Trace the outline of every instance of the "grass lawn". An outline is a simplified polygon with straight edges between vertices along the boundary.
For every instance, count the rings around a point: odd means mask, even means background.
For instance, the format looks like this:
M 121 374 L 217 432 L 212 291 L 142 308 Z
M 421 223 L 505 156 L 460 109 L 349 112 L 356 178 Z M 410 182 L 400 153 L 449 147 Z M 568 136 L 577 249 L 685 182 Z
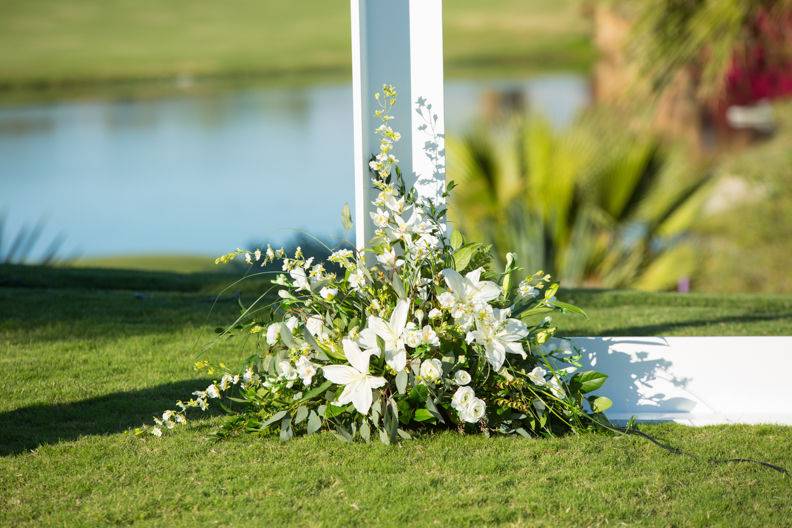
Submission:
M 208 418 L 163 439 L 137 439 L 128 431 L 205 383 L 190 369 L 194 358 L 207 357 L 233 364 L 244 359 L 250 343 L 224 342 L 203 353 L 215 327 L 229 321 L 238 309 L 231 298 L 222 298 L 210 315 L 214 289 L 229 278 L 216 274 L 143 273 L 118 270 L 52 269 L 0 267 L 0 408 L 0 526 L 98 525 L 117 524 L 194 526 L 199 525 L 479 525 L 484 524 L 577 526 L 626 524 L 686 526 L 715 525 L 780 526 L 792 519 L 791 480 L 754 466 L 711 464 L 669 454 L 640 439 L 595 435 L 547 440 L 495 439 L 447 434 L 414 440 L 397 447 L 347 445 L 326 434 L 282 444 L 276 440 L 246 437 L 217 442 L 206 436 L 216 418 Z M 565 322 L 569 334 L 789 334 L 792 329 L 792 296 L 735 297 L 571 291 L 566 294 L 589 310 L 591 319 Z M 752 456 L 792 468 L 792 429 L 774 426 L 725 426 L 698 428 L 662 424 L 643 429 L 702 456 Z
M 209 0 L 77 0 L 0 0 L 0 88 L 14 89 L 78 87 L 96 83 L 188 77 L 262 78 L 334 76 L 346 79 L 351 71 L 349 0 L 228 0 L 220 3 Z M 444 27 L 446 65 L 450 72 L 460 74 L 490 70 L 582 68 L 589 64 L 593 53 L 588 36 L 588 25 L 578 0 L 453 0 L 445 2 Z

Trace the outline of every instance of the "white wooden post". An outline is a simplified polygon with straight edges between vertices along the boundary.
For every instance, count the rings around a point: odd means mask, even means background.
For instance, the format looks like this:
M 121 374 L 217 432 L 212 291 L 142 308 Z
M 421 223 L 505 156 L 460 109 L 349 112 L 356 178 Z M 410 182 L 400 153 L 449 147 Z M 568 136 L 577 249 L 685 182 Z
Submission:
M 372 190 L 368 163 L 379 147 L 379 140 L 373 131 L 379 123 L 374 116 L 375 104 L 373 96 L 385 84 L 394 84 L 399 94 L 392 127 L 403 135 L 395 150 L 402 171 L 408 184 L 414 185 L 421 196 L 439 202 L 445 179 L 444 145 L 442 18 L 442 0 L 351 0 L 355 177 L 355 208 L 356 244 L 360 249 L 373 236 L 374 228 L 369 214 L 375 194 Z M 430 129 L 423 130 L 424 119 L 414 111 L 417 98 L 424 98 L 431 107 L 431 113 L 438 117 L 433 122 L 436 139 Z M 427 142 L 438 142 L 437 159 L 431 160 L 426 154 Z

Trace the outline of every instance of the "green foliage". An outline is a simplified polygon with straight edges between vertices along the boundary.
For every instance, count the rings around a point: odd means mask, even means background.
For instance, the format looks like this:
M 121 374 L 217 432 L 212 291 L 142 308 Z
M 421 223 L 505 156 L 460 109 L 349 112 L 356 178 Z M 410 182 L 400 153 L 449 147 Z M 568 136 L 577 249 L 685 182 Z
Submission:
M 696 261 L 686 237 L 708 192 L 708 179 L 701 169 L 684 160 L 680 153 L 641 136 L 589 118 L 564 134 L 555 133 L 545 120 L 535 119 L 498 131 L 483 129 L 464 138 L 449 141 L 449 174 L 460 184 L 451 208 L 452 218 L 468 235 L 491 243 L 497 256 L 514 251 L 519 262 L 528 269 L 542 269 L 550 271 L 567 285 L 625 287 L 658 290 L 673 288 L 679 278 L 691 275 Z

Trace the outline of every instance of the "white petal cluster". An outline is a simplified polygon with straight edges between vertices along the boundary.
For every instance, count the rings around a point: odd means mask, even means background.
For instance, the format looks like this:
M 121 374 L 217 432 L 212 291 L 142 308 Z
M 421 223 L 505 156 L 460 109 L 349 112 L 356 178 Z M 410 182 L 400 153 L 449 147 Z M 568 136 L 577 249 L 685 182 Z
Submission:
M 486 410 L 486 403 L 481 399 L 476 397 L 473 389 L 468 386 L 462 386 L 457 389 L 452 398 L 451 406 L 457 411 L 459 418 L 465 422 L 471 423 L 475 423 L 479 421 L 484 417 Z

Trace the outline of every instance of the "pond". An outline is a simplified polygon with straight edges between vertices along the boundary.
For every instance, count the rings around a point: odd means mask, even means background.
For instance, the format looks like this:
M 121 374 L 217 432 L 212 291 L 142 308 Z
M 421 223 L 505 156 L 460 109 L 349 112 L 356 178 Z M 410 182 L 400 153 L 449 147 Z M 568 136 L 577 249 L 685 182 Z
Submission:
M 63 252 L 90 257 L 141 254 L 181 254 L 214 255 L 258 240 L 287 240 L 297 228 L 321 237 L 331 237 L 340 232 L 340 211 L 344 203 L 353 201 L 351 89 L 347 84 L 308 87 L 248 88 L 207 95 L 184 95 L 159 99 L 52 103 L 0 108 L 0 213 L 5 216 L 5 239 L 22 228 L 43 220 L 46 226 L 41 246 L 60 232 L 67 237 Z M 446 83 L 447 134 L 461 134 L 484 113 L 523 106 L 543 113 L 557 126 L 565 126 L 590 99 L 586 78 L 575 74 L 553 74 L 517 80 L 451 80 Z

